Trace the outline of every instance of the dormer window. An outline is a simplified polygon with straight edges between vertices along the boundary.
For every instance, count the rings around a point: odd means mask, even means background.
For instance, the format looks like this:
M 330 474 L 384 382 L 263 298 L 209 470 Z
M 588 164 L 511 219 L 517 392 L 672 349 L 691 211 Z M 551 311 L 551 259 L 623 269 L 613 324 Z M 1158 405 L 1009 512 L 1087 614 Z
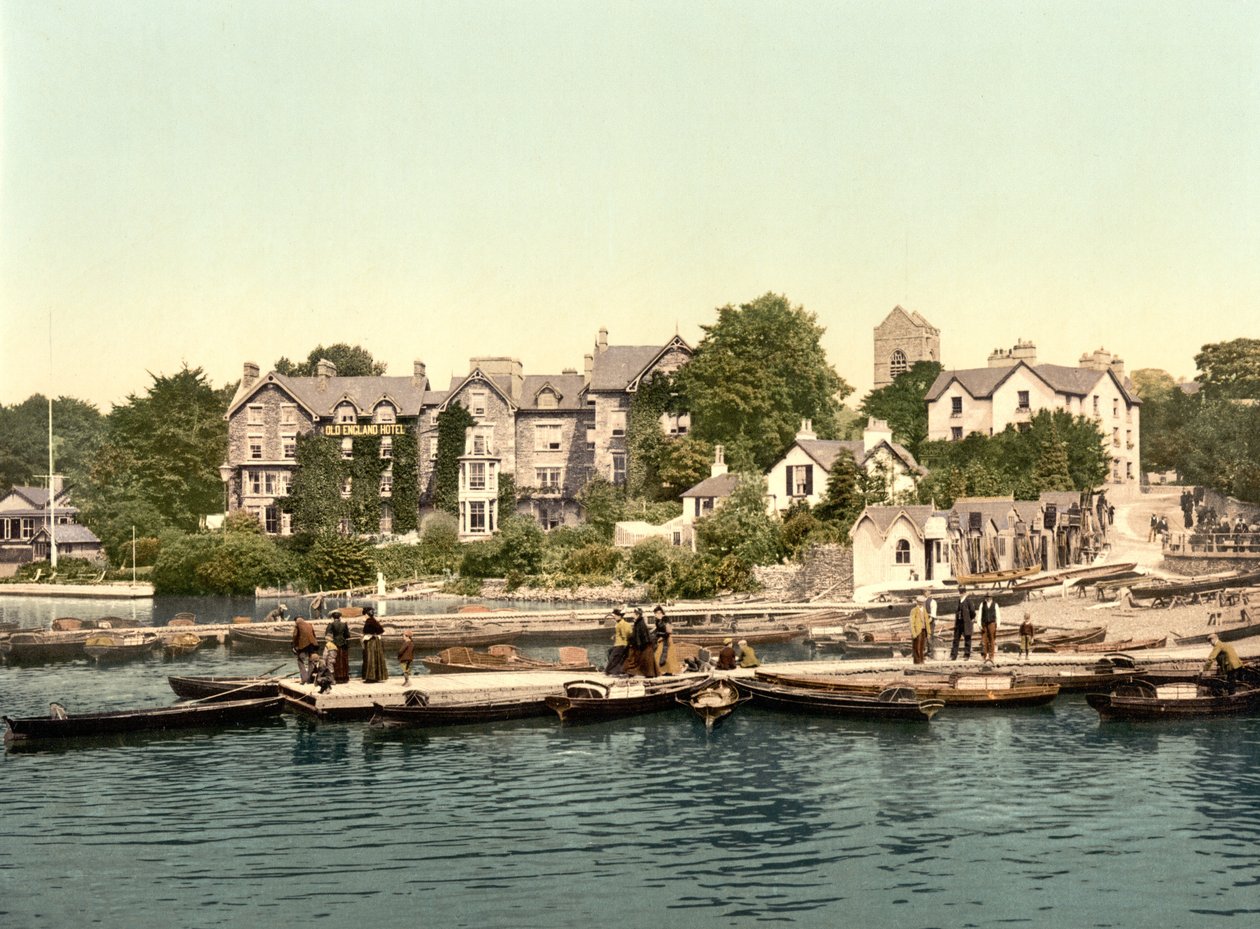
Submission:
M 357 416 L 356 410 L 352 403 L 343 403 L 338 406 L 336 412 L 336 422 L 339 424 L 352 424 L 356 422 Z
M 380 423 L 392 423 L 396 422 L 396 412 L 393 405 L 387 402 L 377 405 L 375 412 L 375 422 Z
M 543 409 L 555 409 L 558 405 L 558 397 L 551 389 L 545 389 L 538 394 L 537 401 L 538 408 Z

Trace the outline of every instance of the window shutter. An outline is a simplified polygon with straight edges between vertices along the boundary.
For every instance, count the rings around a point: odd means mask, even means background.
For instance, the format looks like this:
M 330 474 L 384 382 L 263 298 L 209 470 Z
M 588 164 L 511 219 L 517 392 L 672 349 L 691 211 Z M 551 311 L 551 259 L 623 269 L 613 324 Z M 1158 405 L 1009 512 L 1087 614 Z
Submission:
M 785 466 L 786 478 L 786 495 L 790 498 L 793 494 L 794 490 L 793 483 L 793 466 Z
M 807 496 L 812 495 L 813 491 L 813 483 L 812 479 L 813 469 L 812 465 L 806 465 L 805 478 L 805 492 Z

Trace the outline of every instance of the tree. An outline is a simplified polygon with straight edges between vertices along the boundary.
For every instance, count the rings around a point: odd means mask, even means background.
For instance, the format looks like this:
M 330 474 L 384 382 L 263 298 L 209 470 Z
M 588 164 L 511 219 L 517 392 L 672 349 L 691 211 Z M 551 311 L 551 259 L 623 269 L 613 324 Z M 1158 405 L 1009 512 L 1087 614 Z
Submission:
M 343 468 L 340 449 L 337 441 L 320 433 L 309 433 L 296 436 L 295 463 L 289 494 L 284 500 L 284 507 L 292 516 L 292 528 L 295 533 L 313 537 L 338 533 L 345 509 L 341 493 Z
M 1204 345 L 1194 360 L 1199 372 L 1196 379 L 1201 385 L 1205 397 L 1212 399 L 1260 399 L 1260 339 L 1250 338 L 1238 338 L 1231 341 Z
M 375 564 L 365 543 L 355 538 L 332 535 L 323 535 L 315 540 L 307 557 L 307 569 L 310 581 L 316 589 L 325 590 L 343 589 L 367 585 L 376 578 Z
M 375 361 L 370 352 L 359 346 L 351 346 L 345 343 L 336 343 L 327 347 L 319 345 L 309 353 L 305 362 L 292 362 L 285 356 L 275 362 L 274 369 L 279 373 L 286 376 L 313 376 L 317 373 L 316 366 L 321 359 L 334 363 L 338 377 L 381 376 L 386 373 L 386 363 Z
M 217 469 L 227 452 L 227 427 L 225 415 L 230 398 L 224 390 L 213 389 L 201 369 L 184 367 L 176 376 L 152 375 L 153 383 L 144 396 L 130 395 L 122 406 L 115 407 L 106 419 L 105 438 L 78 498 L 88 525 L 104 517 L 124 501 L 145 502 L 157 511 L 167 525 L 187 531 L 195 530 L 202 516 L 222 509 L 223 487 Z
M 820 343 L 824 330 L 814 316 L 799 306 L 792 306 L 785 296 L 768 293 L 750 303 L 719 308 L 717 323 L 703 327 L 705 334 L 692 359 L 674 377 L 683 407 L 692 413 L 693 430 L 700 439 L 727 447 L 727 461 L 736 467 L 751 467 L 760 472 L 768 470 L 792 442 L 803 418 L 812 420 L 821 437 L 833 436 L 840 402 L 852 389 L 832 368 Z
M 1152 368 L 1145 368 L 1132 371 L 1131 378 L 1139 397 L 1144 405 L 1151 402 L 1158 402 L 1166 400 L 1177 387 L 1175 379 L 1167 372 L 1162 369 Z
M 49 456 L 49 410 L 47 397 L 36 394 L 21 403 L 10 407 L 0 405 L 0 494 L 6 493 L 15 485 L 46 486 Z M 62 396 L 53 402 L 53 447 L 54 469 L 72 486 L 81 483 L 89 472 L 91 461 L 105 433 L 105 419 L 93 404 Z
M 908 370 L 897 376 L 892 383 L 871 392 L 865 397 L 859 408 L 864 417 L 886 421 L 893 432 L 893 439 L 902 444 L 917 458 L 922 444 L 927 440 L 928 422 L 926 394 L 943 369 L 938 361 L 918 361 Z
M 826 489 L 818 505 L 814 510 L 814 515 L 822 521 L 833 524 L 841 535 L 847 535 L 866 505 L 862 485 L 862 470 L 851 455 L 843 450 L 837 456 L 829 470 Z
M 698 549 L 702 554 L 719 559 L 732 555 L 747 565 L 770 564 L 777 562 L 782 552 L 778 530 L 775 520 L 767 514 L 764 481 L 760 474 L 740 474 L 735 488 L 729 497 L 709 515 L 698 521 L 695 526 Z
M 418 529 L 419 507 L 418 443 L 415 433 L 409 429 L 394 438 L 392 453 L 392 463 L 393 479 L 391 497 L 393 512 L 393 529 L 396 534 L 403 535 Z
M 625 513 L 625 496 L 623 490 L 609 481 L 601 475 L 595 475 L 578 493 L 578 501 L 584 510 L 585 522 L 599 534 L 600 539 L 607 541 L 612 540 L 616 523 L 624 519 Z
M 675 501 L 686 491 L 710 475 L 714 457 L 714 449 L 711 444 L 689 433 L 670 442 L 665 446 L 657 467 L 657 478 L 660 496 L 664 499 Z
M 433 473 L 433 501 L 435 508 L 458 517 L 459 459 L 464 453 L 466 430 L 476 422 L 471 413 L 459 403 L 451 403 L 437 417 L 438 444 L 437 457 Z
M 642 383 L 632 399 L 626 430 L 627 468 L 626 488 L 628 497 L 654 500 L 670 499 L 669 492 L 662 485 L 661 474 L 672 445 L 676 442 L 664 434 L 661 427 L 661 417 L 672 410 L 675 404 L 672 379 L 668 374 L 656 373 Z

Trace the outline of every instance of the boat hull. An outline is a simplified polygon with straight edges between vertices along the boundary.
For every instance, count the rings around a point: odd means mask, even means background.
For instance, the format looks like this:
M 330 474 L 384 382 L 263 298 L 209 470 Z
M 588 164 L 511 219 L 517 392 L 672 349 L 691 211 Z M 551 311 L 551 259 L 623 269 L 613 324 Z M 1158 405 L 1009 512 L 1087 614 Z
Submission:
M 939 700 L 927 700 L 906 696 L 893 699 L 884 699 L 879 695 L 870 695 L 863 693 L 841 693 L 805 688 L 786 687 L 740 679 L 738 686 L 741 691 L 752 696 L 757 705 L 795 713 L 887 720 L 927 722 L 944 706 Z M 912 688 L 901 688 L 914 693 Z
M 6 742 L 69 739 L 130 732 L 162 731 L 246 722 L 278 715 L 285 705 L 282 697 L 264 699 L 215 702 L 193 705 L 179 705 L 147 710 L 134 710 L 51 717 L 3 718 L 7 728 L 5 735 Z

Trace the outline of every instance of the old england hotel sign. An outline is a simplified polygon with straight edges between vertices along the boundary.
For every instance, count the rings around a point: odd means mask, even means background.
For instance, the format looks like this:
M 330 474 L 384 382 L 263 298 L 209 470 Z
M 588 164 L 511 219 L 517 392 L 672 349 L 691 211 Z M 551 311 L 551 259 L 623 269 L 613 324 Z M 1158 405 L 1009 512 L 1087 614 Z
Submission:
M 401 424 L 372 424 L 328 424 L 323 427 L 322 431 L 324 435 L 332 437 L 339 436 L 383 436 L 404 435 L 407 428 Z

